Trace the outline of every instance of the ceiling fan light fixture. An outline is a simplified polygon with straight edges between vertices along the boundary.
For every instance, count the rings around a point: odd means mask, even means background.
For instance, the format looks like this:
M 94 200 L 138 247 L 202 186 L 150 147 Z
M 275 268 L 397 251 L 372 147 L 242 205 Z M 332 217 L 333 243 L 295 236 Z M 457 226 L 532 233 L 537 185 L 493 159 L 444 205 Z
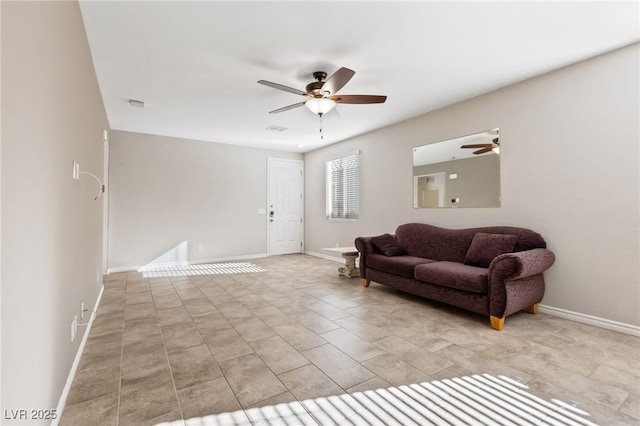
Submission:
M 320 115 L 326 114 L 328 112 L 334 107 L 336 103 L 332 100 L 328 98 L 313 98 L 305 102 L 305 106 L 311 111 L 315 114 Z

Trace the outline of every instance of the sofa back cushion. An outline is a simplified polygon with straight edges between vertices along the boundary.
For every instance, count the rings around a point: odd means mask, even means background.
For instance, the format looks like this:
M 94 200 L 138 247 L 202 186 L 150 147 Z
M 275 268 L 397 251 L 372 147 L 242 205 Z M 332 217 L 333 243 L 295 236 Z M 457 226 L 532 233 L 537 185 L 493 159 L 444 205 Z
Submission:
M 478 233 L 501 234 L 515 235 L 517 239 L 513 251 L 517 252 L 537 248 L 546 248 L 546 243 L 540 234 L 525 228 L 506 226 L 497 226 L 461 229 L 447 229 L 420 223 L 409 223 L 398 226 L 395 233 L 399 244 L 412 256 L 436 260 L 458 262 L 463 263 L 474 236 Z
M 501 254 L 513 252 L 517 238 L 515 235 L 507 234 L 492 234 L 481 232 L 477 232 L 473 238 L 464 260 L 464 264 L 469 265 L 487 268 L 495 257 Z
M 371 242 L 387 256 L 399 256 L 407 254 L 403 247 L 400 246 L 395 237 L 387 233 L 382 235 L 371 237 Z

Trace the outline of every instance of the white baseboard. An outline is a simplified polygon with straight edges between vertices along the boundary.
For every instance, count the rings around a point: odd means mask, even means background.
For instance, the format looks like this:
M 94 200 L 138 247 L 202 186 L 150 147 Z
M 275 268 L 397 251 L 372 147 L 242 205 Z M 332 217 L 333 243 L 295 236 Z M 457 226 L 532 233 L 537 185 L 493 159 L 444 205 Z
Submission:
M 259 253 L 255 254 L 246 255 L 238 256 L 216 258 L 200 259 L 184 262 L 188 265 L 211 263 L 215 263 L 231 261 L 254 259 L 267 257 L 267 253 Z M 148 265 L 140 265 L 138 266 L 131 266 L 109 267 L 107 270 L 107 274 L 122 272 L 127 272 L 136 271 Z
M 81 342 L 76 353 L 72 366 L 58 403 L 56 410 L 57 415 L 50 425 L 57 426 L 59 422 L 69 394 L 71 386 L 75 376 L 79 363 L 95 317 L 95 312 L 97 312 L 104 289 L 104 285 L 102 285 L 92 311 L 89 316 L 88 325 L 87 325 Z
M 540 312 L 586 324 L 606 329 L 640 337 L 640 327 L 629 324 L 619 322 L 580 313 L 544 305 L 538 305 L 539 311 Z
M 325 260 L 329 260 L 338 262 L 344 264 L 344 258 L 319 253 L 311 251 L 305 251 L 304 254 L 305 254 L 325 259 Z

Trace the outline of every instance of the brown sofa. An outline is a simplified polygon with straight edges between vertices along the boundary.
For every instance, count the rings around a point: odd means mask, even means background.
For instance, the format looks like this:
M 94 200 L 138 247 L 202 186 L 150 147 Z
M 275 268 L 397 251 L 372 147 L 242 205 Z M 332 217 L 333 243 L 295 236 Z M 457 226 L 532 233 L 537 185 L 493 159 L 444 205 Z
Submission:
M 546 241 L 537 233 L 523 227 L 497 226 L 463 229 L 446 229 L 426 224 L 411 223 L 400 225 L 394 235 L 386 234 L 373 237 L 356 237 L 355 245 L 360 254 L 360 272 L 365 288 L 373 281 L 409 293 L 489 316 L 492 328 L 503 330 L 505 317 L 521 310 L 537 314 L 537 305 L 543 298 L 545 287 L 543 274 L 554 262 L 555 256 L 546 246 Z

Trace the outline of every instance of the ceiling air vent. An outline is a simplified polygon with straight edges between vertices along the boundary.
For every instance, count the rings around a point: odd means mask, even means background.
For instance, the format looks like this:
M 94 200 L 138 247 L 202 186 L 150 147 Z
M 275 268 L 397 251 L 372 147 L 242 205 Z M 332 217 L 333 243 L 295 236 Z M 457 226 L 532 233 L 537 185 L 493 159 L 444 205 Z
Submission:
M 278 132 L 282 132 L 287 130 L 287 128 L 285 127 L 274 125 L 270 125 L 264 130 Z
M 145 103 L 143 101 L 131 99 L 129 101 L 130 105 L 134 107 L 143 108 L 145 107 Z

